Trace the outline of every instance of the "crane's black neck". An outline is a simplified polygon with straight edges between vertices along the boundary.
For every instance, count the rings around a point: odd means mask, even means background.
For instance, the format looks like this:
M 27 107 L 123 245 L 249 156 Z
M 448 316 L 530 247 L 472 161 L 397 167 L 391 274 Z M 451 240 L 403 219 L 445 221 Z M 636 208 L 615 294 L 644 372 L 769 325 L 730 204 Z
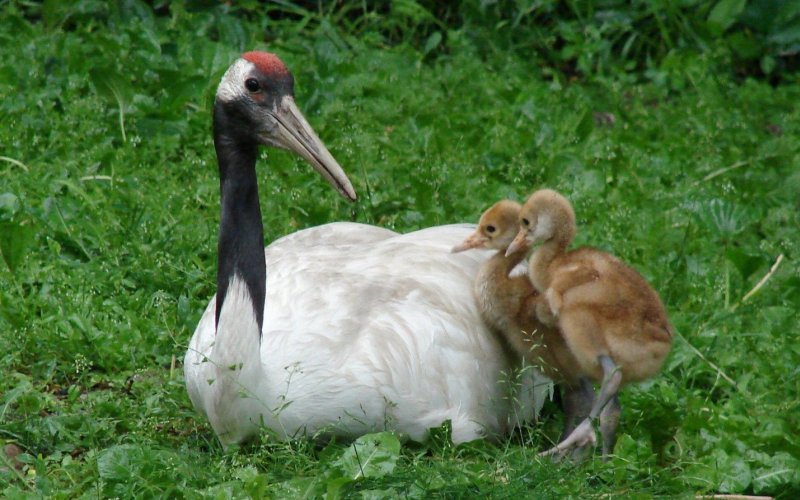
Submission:
M 223 132 L 231 129 L 225 126 L 225 113 L 215 107 L 214 140 L 219 166 L 221 201 L 221 214 L 218 247 L 218 265 L 215 327 L 218 323 L 230 283 L 235 276 L 244 283 L 250 295 L 260 335 L 263 323 L 266 277 L 263 231 L 255 165 L 259 146 L 252 141 L 238 139 Z

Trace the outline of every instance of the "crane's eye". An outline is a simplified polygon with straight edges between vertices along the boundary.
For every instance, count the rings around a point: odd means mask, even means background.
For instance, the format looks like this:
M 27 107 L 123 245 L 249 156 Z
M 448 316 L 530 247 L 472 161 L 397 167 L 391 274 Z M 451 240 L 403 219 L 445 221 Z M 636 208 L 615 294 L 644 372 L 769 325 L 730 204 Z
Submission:
M 492 225 L 488 225 L 486 228 L 487 232 L 489 233 L 493 233 L 496 231 L 496 227 Z
M 526 218 L 523 218 L 522 221 L 523 225 L 527 227 L 528 226 L 530 225 L 530 221 Z
M 255 92 L 260 91 L 261 87 L 257 79 L 253 78 L 248 78 L 245 82 L 245 86 L 249 92 Z

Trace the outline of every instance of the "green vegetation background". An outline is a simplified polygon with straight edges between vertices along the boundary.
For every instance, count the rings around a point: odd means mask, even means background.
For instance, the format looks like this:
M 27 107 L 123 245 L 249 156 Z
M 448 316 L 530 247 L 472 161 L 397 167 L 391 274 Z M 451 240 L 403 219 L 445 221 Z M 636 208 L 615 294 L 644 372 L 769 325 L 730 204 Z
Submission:
M 685 496 L 723 492 L 800 497 L 800 265 L 800 100 L 800 2 L 739 0 L 581 1 L 471 0 L 457 3 L 405 0 L 389 2 L 140 2 L 1 0 L 0 13 L 0 422 L 0 497 L 148 496 L 211 497 L 426 497 Z M 240 51 L 253 48 L 274 50 L 295 73 L 298 105 L 354 181 L 361 200 L 349 206 L 297 159 L 282 152 L 269 152 L 269 167 L 259 169 L 267 241 L 298 229 L 337 220 L 355 220 L 406 231 L 437 224 L 475 220 L 483 209 L 501 197 L 521 198 L 538 186 L 558 188 L 574 200 L 581 227 L 579 240 L 614 252 L 637 267 L 661 292 L 679 334 L 661 376 L 624 392 L 622 434 L 611 461 L 555 465 L 534 457 L 558 435 L 560 414 L 551 404 L 541 420 L 498 444 L 474 443 L 454 447 L 440 428 L 428 444 L 401 443 L 389 432 L 319 447 L 305 440 L 280 444 L 267 437 L 243 450 L 223 453 L 207 423 L 192 410 L 184 389 L 180 362 L 201 311 L 214 292 L 218 189 L 208 114 L 219 77 Z

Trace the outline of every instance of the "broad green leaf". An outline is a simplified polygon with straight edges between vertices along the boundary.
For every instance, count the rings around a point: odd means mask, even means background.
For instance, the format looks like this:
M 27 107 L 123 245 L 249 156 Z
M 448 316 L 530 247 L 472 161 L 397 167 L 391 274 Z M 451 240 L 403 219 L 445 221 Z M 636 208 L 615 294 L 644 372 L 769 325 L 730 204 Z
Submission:
M 399 457 L 400 449 L 400 442 L 394 434 L 389 432 L 382 432 L 362 436 L 349 446 L 335 464 L 340 466 L 346 476 L 356 480 L 362 478 L 373 478 L 382 477 L 393 472 Z
M 736 20 L 743 10 L 746 4 L 746 0 L 720 0 L 709 13 L 708 20 L 709 27 L 713 30 L 719 33 L 723 32 L 729 28 Z
M 585 141 L 594 129 L 594 119 L 591 110 L 586 110 L 583 114 L 579 121 L 578 121 L 574 131 L 575 135 L 576 142 L 581 143 Z
M 125 126 L 125 115 L 133 98 L 133 92 L 131 84 L 123 77 L 106 69 L 93 68 L 90 72 L 91 81 L 98 93 L 109 101 L 116 104 L 118 111 L 120 132 L 124 143 L 128 141 Z
M 718 447 L 706 460 L 711 466 L 716 468 L 720 491 L 726 493 L 739 493 L 745 490 L 749 486 L 752 481 L 752 474 L 749 466 L 742 455 L 731 455 Z
M 434 31 L 427 39 L 423 50 L 423 54 L 426 55 L 436 49 L 440 44 L 442 40 L 442 35 L 440 31 Z
M 740 205 L 719 199 L 713 199 L 702 205 L 702 209 L 697 212 L 701 222 L 706 228 L 715 230 L 718 235 L 723 238 L 730 238 L 742 231 L 747 223 L 748 215 Z
M 402 498 L 406 496 L 399 494 L 395 489 L 385 489 L 381 490 L 361 490 L 361 500 L 382 500 Z M 409 498 L 414 498 L 414 495 L 408 495 Z
M 785 452 L 779 452 L 774 455 L 766 459 L 764 466 L 754 467 L 753 474 L 753 489 L 756 494 L 771 494 L 780 490 L 780 488 L 790 485 L 800 485 L 800 461 L 789 454 Z
M 796 45 L 800 43 L 800 12 L 797 18 L 789 25 L 785 28 L 771 34 L 768 38 L 769 42 L 776 45 L 790 47 L 794 45 L 797 51 Z
M 683 471 L 683 481 L 688 485 L 694 488 L 707 491 L 713 491 L 716 487 L 717 482 L 715 468 L 704 463 L 695 462 L 685 467 Z
M 0 220 L 6 219 L 10 219 L 20 210 L 20 203 L 18 197 L 12 193 L 7 192 L 0 194 Z
M 731 47 L 740 58 L 751 59 L 758 58 L 763 48 L 759 39 L 744 32 L 736 32 L 727 37 L 729 43 Z
M 776 64 L 776 61 L 774 57 L 770 55 L 766 55 L 761 58 L 760 62 L 760 66 L 762 70 L 766 74 L 771 74 L 775 68 Z
M 115 73 L 108 69 L 93 68 L 90 73 L 90 77 L 93 84 L 100 95 L 124 110 L 126 110 L 133 97 L 133 91 L 130 82 L 121 75 Z
M 228 46 L 234 47 L 239 51 L 245 51 L 249 37 L 247 32 L 243 24 L 238 18 L 231 15 L 222 14 L 217 17 L 217 25 L 219 32 L 220 39 Z
M 352 478 L 343 476 L 336 476 L 331 478 L 326 481 L 326 500 L 331 500 L 341 498 L 341 491 L 344 486 L 354 481 Z
M 742 278 L 746 279 L 761 266 L 767 264 L 761 256 L 753 255 L 738 247 L 729 247 L 725 252 L 726 257 L 736 268 L 739 272 Z
M 432 14 L 415 0 L 395 0 L 392 4 L 392 8 L 391 12 L 393 16 L 406 17 L 410 19 L 415 23 L 419 23 L 433 18 Z
M 270 493 L 274 494 L 279 498 L 319 498 L 324 494 L 323 483 L 319 477 L 298 477 L 293 479 L 281 482 L 272 486 Z
M 114 481 L 123 481 L 130 477 L 131 471 L 131 459 L 135 459 L 140 458 L 139 447 L 135 445 L 117 445 L 109 448 L 101 452 L 97 458 L 97 465 L 99 477 L 105 480 Z
M 161 136 L 174 136 L 181 137 L 186 131 L 187 125 L 185 120 L 166 120 L 158 118 L 146 117 L 137 120 L 135 124 L 135 130 L 140 136 L 146 139 L 152 139 Z
M 26 252 L 31 245 L 35 237 L 36 231 L 32 225 L 9 220 L 0 220 L 0 252 L 9 270 L 14 273 L 22 262 L 25 257 Z
M 116 6 L 117 11 L 122 19 L 127 22 L 138 20 L 145 24 L 149 29 L 153 29 L 155 26 L 155 17 L 150 7 L 140 0 L 119 0 Z
M 259 472 L 255 467 L 251 465 L 236 471 L 235 476 L 242 481 L 244 488 L 250 497 L 251 498 L 263 498 L 266 496 L 268 489 L 268 483 L 267 476 Z
M 42 4 L 42 16 L 48 25 L 53 26 L 64 23 L 72 17 L 76 17 L 85 16 L 90 17 L 94 16 L 99 17 L 107 11 L 108 7 L 107 3 L 100 0 L 75 0 L 71 1 L 53 0 L 45 0 Z

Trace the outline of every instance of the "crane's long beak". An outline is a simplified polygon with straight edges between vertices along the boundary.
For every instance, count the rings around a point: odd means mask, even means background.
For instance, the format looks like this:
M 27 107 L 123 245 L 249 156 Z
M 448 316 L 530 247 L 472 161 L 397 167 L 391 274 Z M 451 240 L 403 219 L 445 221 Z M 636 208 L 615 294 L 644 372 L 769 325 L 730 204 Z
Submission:
M 352 201 L 356 200 L 357 196 L 351 183 L 344 171 L 332 156 L 313 130 L 297 107 L 292 96 L 285 96 L 280 102 L 276 111 L 271 113 L 277 122 L 276 130 L 271 131 L 270 142 L 298 154 L 311 164 L 316 171 L 320 174 L 345 197 Z
M 477 231 L 476 232 L 467 237 L 463 242 L 455 246 L 451 249 L 451 253 L 456 253 L 471 249 L 478 248 L 483 248 L 488 241 L 488 239 Z
M 527 238 L 529 232 L 522 228 L 507 249 L 505 255 L 507 257 L 528 246 L 530 243 Z

